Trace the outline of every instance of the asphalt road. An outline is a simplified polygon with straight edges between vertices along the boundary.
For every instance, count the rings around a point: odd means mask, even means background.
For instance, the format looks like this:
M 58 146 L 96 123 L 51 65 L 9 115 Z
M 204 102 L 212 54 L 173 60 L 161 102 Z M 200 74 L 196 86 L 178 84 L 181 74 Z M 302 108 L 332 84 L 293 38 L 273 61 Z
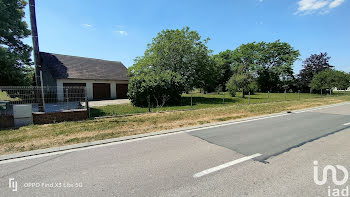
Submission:
M 337 187 L 330 182 L 322 186 L 316 185 L 313 180 L 313 173 L 314 161 L 318 161 L 320 166 L 340 164 L 350 170 L 350 130 L 347 125 L 350 121 L 350 104 L 325 109 L 280 115 L 273 117 L 182 133 L 153 137 L 135 141 L 111 144 L 104 146 L 56 155 L 6 163 L 0 163 L 0 196 L 327 196 L 328 186 Z M 9 187 L 9 178 L 13 178 L 12 183 L 17 182 L 17 192 Z M 244 160 L 253 154 L 254 158 Z M 350 185 L 349 182 L 339 188 Z

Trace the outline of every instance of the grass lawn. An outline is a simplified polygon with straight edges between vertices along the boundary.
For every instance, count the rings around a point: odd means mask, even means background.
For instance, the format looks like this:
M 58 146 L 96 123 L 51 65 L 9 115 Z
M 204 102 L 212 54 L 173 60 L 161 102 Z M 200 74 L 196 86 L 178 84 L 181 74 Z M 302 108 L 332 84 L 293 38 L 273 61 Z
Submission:
M 152 108 L 151 111 L 153 112 L 166 111 L 176 110 L 197 109 L 202 109 L 215 107 L 228 106 L 240 104 L 248 104 L 249 101 L 248 96 L 242 99 L 242 93 L 238 93 L 236 97 L 232 97 L 227 93 L 209 93 L 211 94 L 194 93 L 192 96 L 192 101 L 193 105 L 191 108 L 191 94 L 183 94 L 180 106 L 169 106 L 158 108 Z M 143 113 L 147 113 L 149 108 L 135 107 L 130 104 L 121 104 L 119 105 L 112 105 L 100 107 L 92 107 L 90 113 L 92 117 L 109 116 L 121 115 Z M 284 94 L 282 93 L 272 93 L 268 95 L 267 93 L 258 93 L 250 96 L 250 104 L 273 102 L 285 101 Z M 300 99 L 303 100 L 312 98 L 329 97 L 329 95 L 310 94 L 306 93 L 300 93 Z M 299 96 L 298 93 L 286 93 L 286 101 L 290 101 L 299 100 Z M 339 93 L 332 95 L 335 96 L 344 95 L 344 93 Z M 268 100 L 268 96 L 270 97 Z
M 21 99 L 17 98 L 12 98 L 9 96 L 8 96 L 7 92 L 3 91 L 0 90 L 0 101 L 17 101 Z
M 25 126 L 18 129 L 0 130 L 0 154 L 6 154 L 18 152 L 59 146 L 118 137 L 158 131 L 204 124 L 242 118 L 304 108 L 337 103 L 346 101 L 350 101 L 350 96 L 339 96 L 337 97 L 328 97 L 308 99 L 295 100 L 283 102 L 275 102 L 251 105 L 238 105 L 230 104 L 220 105 L 217 103 L 200 103 L 204 106 L 211 105 L 214 107 L 196 110 L 159 113 L 149 113 L 132 116 L 100 119 L 75 122 L 67 122 L 54 124 Z M 233 103 L 238 103 L 246 100 L 238 98 L 231 98 Z M 216 101 L 218 95 L 212 95 Z

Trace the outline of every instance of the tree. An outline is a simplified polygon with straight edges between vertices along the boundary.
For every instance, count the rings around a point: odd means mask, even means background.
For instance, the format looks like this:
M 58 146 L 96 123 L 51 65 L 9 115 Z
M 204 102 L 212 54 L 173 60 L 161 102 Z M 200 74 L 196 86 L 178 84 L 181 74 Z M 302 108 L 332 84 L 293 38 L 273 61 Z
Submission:
M 129 73 L 136 76 L 142 70 L 152 67 L 165 71 L 171 71 L 180 74 L 184 82 L 186 91 L 190 91 L 194 88 L 204 88 L 208 83 L 208 81 L 213 81 L 213 76 L 214 68 L 213 59 L 209 57 L 211 52 L 206 45 L 209 39 L 210 38 L 202 40 L 197 31 L 190 31 L 189 27 L 187 27 L 182 29 L 170 30 L 169 29 L 161 31 L 152 41 L 148 46 L 144 54 L 144 56 L 136 58 L 133 66 L 129 69 Z
M 31 84 L 32 80 L 31 76 L 34 70 L 30 67 L 31 61 L 30 57 L 31 47 L 23 43 L 22 39 L 30 35 L 30 31 L 25 21 L 23 21 L 24 13 L 24 9 L 27 3 L 23 0 L 0 0 L 0 67 L 0 85 L 27 85 Z
M 242 72 L 247 74 L 255 79 L 261 91 L 273 91 L 282 89 L 282 86 L 285 85 L 294 79 L 292 65 L 298 58 L 300 54 L 299 51 L 294 49 L 290 44 L 277 40 L 277 41 L 270 43 L 262 42 L 256 43 L 256 42 L 244 44 L 239 47 L 233 51 L 232 60 L 233 58 L 232 67 L 235 74 L 237 67 L 243 66 Z
M 346 89 L 350 87 L 350 83 L 349 74 L 346 73 L 342 71 L 339 71 L 331 69 L 327 69 L 327 70 L 322 71 L 315 75 L 310 84 L 311 88 L 316 90 L 329 89 L 331 92 L 333 88 Z
M 138 106 L 144 107 L 151 106 L 161 107 L 167 104 L 176 104 L 181 98 L 181 94 L 184 88 L 184 82 L 181 75 L 177 73 L 170 71 L 163 71 L 150 69 L 146 71 L 138 74 L 130 79 L 128 90 L 128 96 L 131 101 L 133 105 Z
M 300 54 L 299 50 L 295 50 L 291 45 L 285 42 L 280 42 L 280 40 L 271 43 L 267 43 L 263 42 L 258 43 L 259 50 L 258 57 L 258 63 L 257 61 L 258 69 L 258 81 L 259 87 L 261 91 L 270 91 L 270 92 L 282 89 L 284 82 L 293 79 L 293 69 L 292 67 L 294 63 L 298 58 Z
M 257 87 L 256 83 L 254 80 L 254 79 L 250 73 L 244 70 L 246 68 L 242 65 L 236 68 L 235 72 L 228 82 L 227 85 L 227 89 L 228 89 L 231 96 L 235 96 L 237 91 L 241 91 L 243 93 L 242 94 L 243 99 L 248 92 L 254 93 L 255 90 L 256 92 Z
M 233 74 L 227 84 L 227 87 L 231 95 L 234 96 L 236 93 L 236 91 L 242 91 L 242 97 L 245 97 L 245 94 L 250 91 L 252 94 L 256 89 L 256 81 L 255 83 L 257 65 L 258 59 L 258 55 L 260 51 L 259 44 L 254 42 L 252 43 L 243 44 L 234 50 L 231 54 L 230 62 L 232 62 L 231 67 Z
M 233 62 L 233 53 L 231 50 L 227 50 L 225 51 L 218 53 L 220 54 L 214 55 L 215 67 L 216 71 L 215 72 L 217 75 L 216 86 L 217 86 L 221 87 L 222 91 L 226 91 L 226 84 L 230 78 L 233 74 L 232 64 Z
M 322 71 L 333 68 L 329 63 L 330 58 L 326 52 L 325 53 L 315 54 L 313 54 L 308 58 L 303 61 L 303 68 L 300 72 L 298 76 L 298 86 L 303 90 L 307 90 L 314 76 Z

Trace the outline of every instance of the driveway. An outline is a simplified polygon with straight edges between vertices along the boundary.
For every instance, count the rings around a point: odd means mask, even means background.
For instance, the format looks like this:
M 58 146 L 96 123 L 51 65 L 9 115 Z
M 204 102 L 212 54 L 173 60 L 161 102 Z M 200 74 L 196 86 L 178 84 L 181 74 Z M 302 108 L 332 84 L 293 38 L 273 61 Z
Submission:
M 111 105 L 126 104 L 130 103 L 130 100 L 128 99 L 113 99 L 115 100 L 110 100 L 94 101 L 89 101 L 89 106 L 91 107 L 95 107 L 104 106 Z

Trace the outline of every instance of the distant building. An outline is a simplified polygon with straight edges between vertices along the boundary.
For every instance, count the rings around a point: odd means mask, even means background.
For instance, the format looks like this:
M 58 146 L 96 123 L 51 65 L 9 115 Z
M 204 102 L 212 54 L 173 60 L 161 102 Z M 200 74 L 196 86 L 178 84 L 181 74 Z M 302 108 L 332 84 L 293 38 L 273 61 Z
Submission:
M 129 80 L 127 73 L 127 69 L 120 61 L 109 61 L 89 58 L 72 56 L 49 53 L 40 52 L 43 76 L 43 86 L 56 87 L 57 99 L 62 101 L 64 98 L 64 87 L 75 86 L 82 86 L 86 87 L 88 99 L 91 100 L 99 100 L 112 99 L 127 98 L 127 92 Z
M 337 88 L 333 88 L 332 91 L 350 91 L 350 87 L 349 86 L 346 90 L 342 89 L 338 90 Z

